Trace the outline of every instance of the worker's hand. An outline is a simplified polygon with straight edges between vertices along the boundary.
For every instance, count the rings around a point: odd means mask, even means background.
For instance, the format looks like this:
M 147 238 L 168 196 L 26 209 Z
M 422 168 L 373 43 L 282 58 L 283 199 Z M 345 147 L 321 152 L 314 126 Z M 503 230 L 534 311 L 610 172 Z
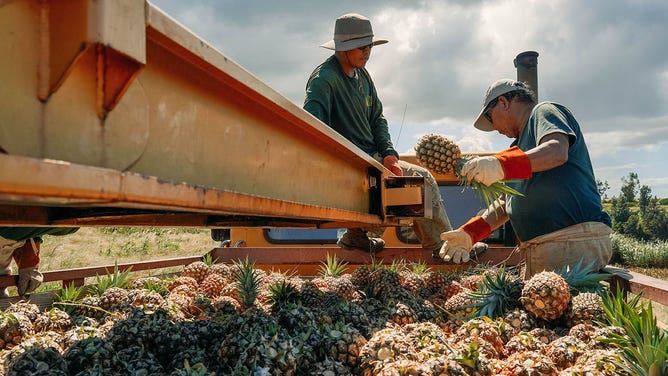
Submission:
M 41 272 L 35 267 L 29 267 L 25 268 L 19 269 L 19 277 L 17 287 L 19 297 L 22 296 L 37 289 L 43 281 L 43 276 Z
M 469 159 L 462 167 L 460 174 L 468 180 L 471 181 L 476 181 L 488 186 L 500 180 L 503 180 L 505 175 L 500 161 L 495 156 L 482 156 Z
M 384 167 L 385 167 L 397 176 L 403 176 L 403 172 L 400 166 L 399 165 L 399 161 L 397 157 L 393 155 L 389 155 L 383 158 L 383 163 Z
M 439 255 L 445 262 L 451 262 L 455 263 L 468 262 L 470 258 L 469 254 L 472 247 L 472 241 L 470 235 L 465 231 L 461 229 L 451 231 L 442 233 L 440 236 L 444 242 L 440 250 Z

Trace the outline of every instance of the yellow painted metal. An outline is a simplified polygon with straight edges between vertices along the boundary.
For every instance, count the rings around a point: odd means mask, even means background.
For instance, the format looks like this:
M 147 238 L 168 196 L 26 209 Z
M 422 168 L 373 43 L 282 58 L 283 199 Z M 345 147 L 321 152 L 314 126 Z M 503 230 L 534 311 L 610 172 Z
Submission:
M 291 218 L 312 218 L 331 219 L 331 212 L 346 213 L 339 222 L 394 223 L 394 218 L 379 219 L 372 211 L 370 174 L 382 179 L 390 174 L 379 163 L 176 22 L 150 3 L 140 0 L 97 1 L 93 0 L 18 0 L 0 3 L 0 55 L 12 57 L 0 59 L 0 147 L 12 156 L 62 161 L 72 164 L 81 176 L 66 175 L 89 188 L 81 190 L 56 178 L 57 185 L 54 189 L 46 183 L 30 182 L 29 186 L 14 183 L 12 176 L 19 175 L 38 180 L 59 172 L 62 168 L 48 163 L 35 165 L 28 162 L 1 166 L 5 180 L 0 188 L 0 197 L 5 203 L 32 204 L 37 200 L 59 206 L 88 201 L 90 196 L 104 204 L 108 192 L 117 205 L 210 211 L 223 210 L 227 213 L 248 213 Z M 113 179 L 129 176 L 149 176 L 171 187 L 150 192 L 156 198 L 151 206 L 142 183 L 136 188 L 143 197 L 133 204 L 127 191 L 107 187 L 104 181 L 82 182 L 99 172 L 85 167 L 102 168 L 114 172 Z M 179 184 L 207 189 L 220 195 L 237 195 L 236 204 L 215 205 L 186 203 L 170 195 Z M 26 164 L 36 168 L 28 173 L 17 170 Z

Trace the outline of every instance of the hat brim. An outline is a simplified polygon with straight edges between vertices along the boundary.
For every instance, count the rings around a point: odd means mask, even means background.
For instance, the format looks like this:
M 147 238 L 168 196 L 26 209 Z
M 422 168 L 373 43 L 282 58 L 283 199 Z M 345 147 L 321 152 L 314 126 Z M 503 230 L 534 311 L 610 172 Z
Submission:
M 484 116 L 485 107 L 483 107 L 483 108 L 480 112 L 474 123 L 474 127 L 480 130 L 484 131 L 489 132 L 494 130 L 493 124 Z
M 328 49 L 338 51 L 346 51 L 365 46 L 372 44 L 377 45 L 388 43 L 388 40 L 380 39 L 369 36 L 370 37 L 359 38 L 351 40 L 343 41 L 332 40 L 325 43 L 319 46 Z

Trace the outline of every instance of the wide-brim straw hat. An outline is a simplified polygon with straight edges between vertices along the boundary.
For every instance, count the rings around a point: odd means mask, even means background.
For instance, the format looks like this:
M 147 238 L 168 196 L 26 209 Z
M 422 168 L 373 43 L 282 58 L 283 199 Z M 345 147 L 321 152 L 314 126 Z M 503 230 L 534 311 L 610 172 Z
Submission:
M 336 19 L 335 25 L 334 36 L 333 40 L 327 42 L 321 45 L 321 47 L 337 51 L 345 51 L 369 45 L 378 45 L 387 43 L 387 40 L 375 38 L 373 33 L 371 24 L 369 19 L 359 14 L 351 13 L 343 15 Z

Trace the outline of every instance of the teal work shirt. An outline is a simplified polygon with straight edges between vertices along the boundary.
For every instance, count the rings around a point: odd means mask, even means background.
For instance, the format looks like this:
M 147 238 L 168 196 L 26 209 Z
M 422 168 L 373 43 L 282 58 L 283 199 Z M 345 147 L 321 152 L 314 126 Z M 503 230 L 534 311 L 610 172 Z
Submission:
M 389 134 L 387 122 L 383 115 L 382 104 L 377 95 L 376 89 L 368 72 L 364 69 L 356 69 L 355 77 L 348 77 L 344 72 L 335 56 L 334 54 L 314 70 L 309 79 L 306 88 L 306 94 L 303 108 L 324 123 L 350 141 L 369 155 L 379 154 L 383 157 L 390 155 L 399 156 L 394 148 Z
M 569 141 L 568 161 L 562 165 L 546 171 L 534 172 L 531 178 L 525 180 L 508 182 L 509 186 L 524 194 L 524 197 L 514 196 L 508 200 L 506 209 L 513 227 L 522 242 L 577 224 L 594 221 L 611 226 L 611 218 L 603 209 L 587 147 L 578 123 L 569 110 L 560 104 L 548 102 L 541 102 L 534 107 L 525 127 L 519 137 L 511 146 L 517 145 L 521 150 L 526 151 L 536 147 L 544 136 L 557 132 L 568 135 Z

